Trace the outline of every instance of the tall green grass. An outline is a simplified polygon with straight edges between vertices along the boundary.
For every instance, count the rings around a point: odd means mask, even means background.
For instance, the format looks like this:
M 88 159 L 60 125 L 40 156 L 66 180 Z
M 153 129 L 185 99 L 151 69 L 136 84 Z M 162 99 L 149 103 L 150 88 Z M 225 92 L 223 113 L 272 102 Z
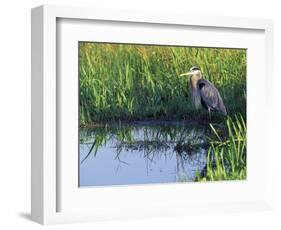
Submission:
M 206 113 L 205 111 L 196 112 L 191 103 L 191 97 L 187 79 L 179 76 L 182 73 L 188 71 L 190 67 L 196 65 L 200 67 L 206 79 L 210 80 L 217 87 L 221 94 L 227 109 L 229 115 L 232 116 L 236 113 L 241 113 L 245 118 L 246 110 L 246 50 L 238 49 L 202 48 L 160 46 L 114 44 L 91 43 L 81 42 L 79 45 L 79 72 L 80 94 L 80 124 L 85 125 L 93 123 L 104 123 L 115 121 L 125 121 L 155 119 L 201 119 L 205 117 Z
M 243 117 L 240 115 L 232 119 L 229 116 L 226 121 L 226 133 L 220 131 L 211 124 L 210 124 L 213 134 L 209 141 L 210 145 L 208 152 L 206 174 L 205 176 L 199 177 L 199 180 L 206 180 L 210 181 L 219 180 L 237 180 L 246 179 L 247 173 L 246 141 L 246 125 Z

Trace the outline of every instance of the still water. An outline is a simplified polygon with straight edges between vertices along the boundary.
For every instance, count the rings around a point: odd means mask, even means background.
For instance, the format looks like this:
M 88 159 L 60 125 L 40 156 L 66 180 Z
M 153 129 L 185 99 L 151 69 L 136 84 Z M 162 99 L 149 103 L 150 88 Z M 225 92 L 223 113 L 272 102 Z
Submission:
M 159 124 L 143 124 L 125 125 L 121 125 L 80 129 L 80 152 L 79 183 L 81 187 L 86 186 L 97 186 L 120 185 L 139 184 L 166 183 L 185 182 L 194 181 L 197 175 L 203 174 L 206 169 L 207 150 L 204 129 L 197 126 L 177 123 Z

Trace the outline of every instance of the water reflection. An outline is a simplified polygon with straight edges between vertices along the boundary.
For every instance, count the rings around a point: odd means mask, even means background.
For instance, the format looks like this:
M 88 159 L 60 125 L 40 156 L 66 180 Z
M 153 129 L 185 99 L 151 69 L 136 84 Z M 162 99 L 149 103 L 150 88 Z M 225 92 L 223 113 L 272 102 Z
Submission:
M 116 185 L 139 184 L 181 182 L 194 181 L 199 174 L 202 173 L 206 165 L 206 149 L 205 130 L 197 126 L 176 124 L 154 125 L 142 124 L 140 125 L 122 125 L 107 127 L 99 127 L 80 130 L 80 186 L 95 186 Z

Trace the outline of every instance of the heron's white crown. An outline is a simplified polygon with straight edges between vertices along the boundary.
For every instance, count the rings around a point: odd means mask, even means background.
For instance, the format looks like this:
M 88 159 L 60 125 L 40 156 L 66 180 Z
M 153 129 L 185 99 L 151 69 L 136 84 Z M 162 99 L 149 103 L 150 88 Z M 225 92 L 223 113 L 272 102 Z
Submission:
M 202 72 L 199 70 L 195 70 L 191 71 L 192 75 L 200 74 Z

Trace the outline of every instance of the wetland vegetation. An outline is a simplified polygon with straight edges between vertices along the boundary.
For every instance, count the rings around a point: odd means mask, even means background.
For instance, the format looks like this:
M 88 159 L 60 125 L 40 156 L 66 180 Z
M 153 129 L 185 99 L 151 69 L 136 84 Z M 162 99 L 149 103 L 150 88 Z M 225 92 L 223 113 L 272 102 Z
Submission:
M 201 48 L 141 45 L 111 44 L 79 42 L 79 82 L 80 154 L 80 186 L 158 183 L 193 181 L 237 180 L 247 178 L 246 135 L 246 49 Z M 222 97 L 228 113 L 227 118 L 213 112 L 210 120 L 205 109 L 196 110 L 192 104 L 192 100 L 187 79 L 178 76 L 194 65 L 200 66 L 204 77 L 215 85 Z

